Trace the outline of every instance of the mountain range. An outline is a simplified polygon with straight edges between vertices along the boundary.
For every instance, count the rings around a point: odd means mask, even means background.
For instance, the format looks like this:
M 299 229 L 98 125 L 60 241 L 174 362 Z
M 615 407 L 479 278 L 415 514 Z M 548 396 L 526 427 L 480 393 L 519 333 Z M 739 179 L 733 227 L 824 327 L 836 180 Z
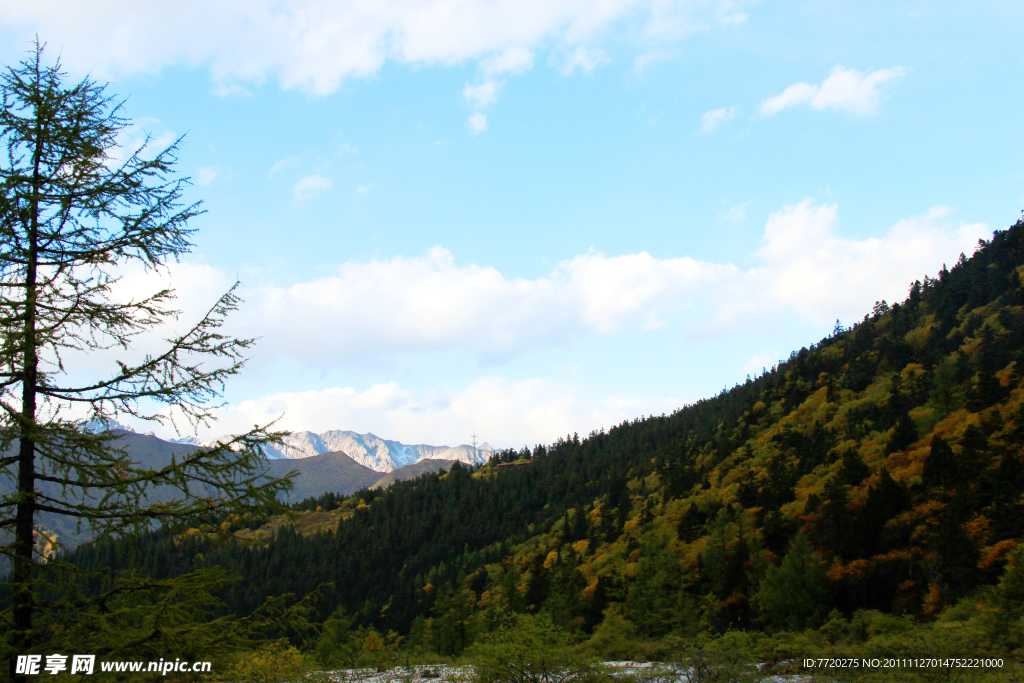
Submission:
M 303 431 L 294 432 L 286 438 L 283 446 L 268 448 L 268 454 L 271 458 L 290 459 L 300 459 L 339 451 L 343 452 L 359 464 L 377 472 L 389 473 L 395 470 L 427 459 L 436 460 L 458 461 L 474 465 L 480 465 L 487 461 L 494 452 L 492 447 L 486 443 L 476 447 L 464 444 L 456 447 L 423 445 L 407 445 L 397 441 L 383 439 L 371 433 L 362 434 L 346 430 L 330 430 L 322 433 Z
M 401 468 L 425 460 L 457 461 L 473 465 L 482 465 L 493 455 L 494 449 L 486 442 L 476 447 L 466 444 L 453 447 L 421 444 L 409 445 L 396 441 L 383 439 L 371 433 L 362 434 L 347 430 L 330 430 L 325 432 L 298 431 L 285 438 L 283 445 L 267 447 L 267 454 L 271 459 L 298 460 L 330 453 L 342 452 L 357 463 L 375 472 L 389 473 Z M 168 438 L 167 442 L 195 446 L 203 446 L 208 444 L 192 435 L 178 438 Z M 94 429 L 107 428 L 135 433 L 131 427 L 112 421 L 104 423 L 91 425 Z M 154 436 L 153 432 L 147 432 L 144 436 Z
M 282 477 L 293 471 L 298 472 L 293 481 L 293 489 L 284 499 L 289 502 L 296 502 L 330 493 L 345 496 L 366 488 L 375 489 L 386 488 L 394 483 L 416 478 L 428 473 L 447 471 L 455 461 L 451 460 L 428 459 L 398 468 L 388 473 L 373 470 L 358 463 L 342 451 L 333 451 L 304 458 L 288 460 L 283 459 L 271 460 L 269 464 L 268 475 L 274 477 Z
M 385 489 L 395 483 L 417 478 L 429 473 L 445 472 L 455 463 L 455 459 L 423 458 L 398 467 L 390 467 L 386 472 L 365 466 L 338 449 L 306 456 L 273 459 L 268 462 L 267 476 L 281 478 L 294 471 L 293 489 L 281 498 L 288 504 L 329 494 L 347 496 L 364 489 Z M 127 452 L 141 467 L 159 469 L 168 465 L 174 457 L 181 458 L 203 445 L 194 439 L 159 439 L 152 431 L 142 434 L 109 420 L 105 425 L 90 425 L 94 428 L 106 427 L 116 438 L 116 444 Z M 79 527 L 75 521 L 43 511 L 39 516 L 39 526 L 58 539 L 64 548 L 72 549 L 93 537 L 93 531 L 86 526 Z M 64 489 L 58 484 L 42 480 L 36 486 L 43 495 L 83 500 L 82 490 L 72 487 Z M 148 491 L 147 500 L 154 502 L 168 502 L 182 496 L 177 489 L 167 486 L 155 486 Z M 443 447 L 419 446 L 432 452 L 472 454 L 472 447 L 464 447 L 460 450 Z M 372 435 L 355 435 L 373 445 L 375 439 L 385 448 L 404 447 L 397 442 L 385 442 Z M 0 556 L 0 576 L 9 568 L 6 558 Z M 11 483 L 0 481 L 0 494 L 8 492 Z M 492 452 L 486 447 L 477 449 L 481 457 L 489 456 Z M 0 530 L 0 542 L 5 542 L 7 530 Z M 351 432 L 330 432 L 327 434 L 355 434 Z M 405 447 L 410 453 L 416 447 Z M 312 442 L 321 445 L 323 440 Z

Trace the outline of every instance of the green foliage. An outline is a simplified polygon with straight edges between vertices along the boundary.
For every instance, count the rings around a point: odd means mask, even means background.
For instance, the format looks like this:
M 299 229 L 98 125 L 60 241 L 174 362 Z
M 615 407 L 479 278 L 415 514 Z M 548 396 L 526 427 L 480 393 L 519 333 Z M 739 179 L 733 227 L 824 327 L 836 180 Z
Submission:
M 548 594 L 542 609 L 550 615 L 557 628 L 568 629 L 577 622 L 585 604 L 581 593 L 588 583 L 579 568 L 579 557 L 569 548 L 562 554 L 551 569 L 548 583 L 549 587 Z
M 357 664 L 361 648 L 360 644 L 353 631 L 351 619 L 347 616 L 343 607 L 339 607 L 322 625 L 322 632 L 315 648 L 315 656 L 318 662 L 325 667 L 338 668 L 348 668 L 353 667 Z
M 475 595 L 469 589 L 449 585 L 440 591 L 434 603 L 432 612 L 435 616 L 432 620 L 433 649 L 440 654 L 456 656 L 462 653 L 473 641 L 479 627 L 478 620 L 474 618 L 476 602 Z
M 263 646 L 253 652 L 245 652 L 228 670 L 227 679 L 247 683 L 283 683 L 296 680 L 305 673 L 307 666 L 306 657 L 284 639 Z
M 313 651 L 313 657 L 318 664 L 329 669 L 371 667 L 380 669 L 393 666 L 399 659 L 399 649 L 403 639 L 393 632 L 383 635 L 371 627 L 353 627 L 352 621 L 346 614 L 343 608 L 338 608 L 322 625 L 320 636 Z
M 994 612 L 986 615 L 989 626 L 989 636 L 998 639 L 1003 639 L 1017 647 L 1024 647 L 1024 544 L 1018 546 L 1010 556 L 1008 568 L 992 592 L 992 604 L 995 608 Z
M 754 597 L 762 618 L 776 629 L 781 630 L 797 631 L 820 626 L 829 610 L 830 588 L 827 566 L 813 551 L 807 536 L 802 533 L 795 536 L 789 551 L 778 567 L 770 567 L 761 582 Z
M 481 683 L 558 683 L 598 681 L 605 678 L 593 659 L 579 652 L 572 644 L 568 634 L 556 628 L 547 615 L 514 615 L 496 632 L 485 636 L 467 654 L 468 660 L 473 664 L 475 680 Z
M 585 649 L 594 653 L 603 660 L 621 661 L 638 659 L 642 649 L 636 626 L 622 614 L 621 606 L 615 605 L 605 609 L 604 618 L 594 631 L 593 635 L 584 644 Z
M 633 623 L 647 636 L 659 637 L 684 626 L 683 619 L 688 615 L 682 603 L 688 599 L 683 589 L 683 578 L 678 556 L 670 550 L 667 537 L 663 535 L 650 535 L 642 538 L 639 545 L 640 552 L 634 579 L 628 589 L 624 606 Z

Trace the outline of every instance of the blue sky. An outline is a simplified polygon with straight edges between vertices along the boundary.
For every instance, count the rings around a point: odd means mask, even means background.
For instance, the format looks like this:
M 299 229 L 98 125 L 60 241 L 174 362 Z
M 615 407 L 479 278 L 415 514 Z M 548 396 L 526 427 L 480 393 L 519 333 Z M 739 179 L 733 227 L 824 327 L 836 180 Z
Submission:
M 162 275 L 178 289 L 186 316 L 196 313 L 239 277 L 246 302 L 231 323 L 235 333 L 262 337 L 246 372 L 229 385 L 221 421 L 202 436 L 238 430 L 282 413 L 291 429 L 351 429 L 409 442 L 455 445 L 475 432 L 496 446 L 521 446 L 665 411 L 719 391 L 830 332 L 837 318 L 850 325 L 879 299 L 902 300 L 910 284 L 1020 217 L 1024 197 L 1020 33 L 1024 6 L 1013 2 L 770 2 L 384 0 L 377 2 L 94 3 L 12 2 L 0 7 L 0 58 L 15 63 L 37 33 L 74 79 L 88 73 L 128 98 L 126 147 L 150 133 L 158 143 L 186 134 L 179 168 L 205 206 L 193 252 Z M 123 292 L 155 287 L 154 277 L 129 272 Z M 82 359 L 83 373 L 110 359 Z

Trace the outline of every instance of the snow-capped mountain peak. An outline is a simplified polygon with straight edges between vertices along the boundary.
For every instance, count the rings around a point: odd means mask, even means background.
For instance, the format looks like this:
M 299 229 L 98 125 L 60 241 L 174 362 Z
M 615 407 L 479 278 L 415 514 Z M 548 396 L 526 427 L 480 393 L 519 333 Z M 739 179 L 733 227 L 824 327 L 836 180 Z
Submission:
M 383 439 L 371 433 L 362 434 L 345 430 L 331 430 L 320 434 L 307 431 L 293 432 L 281 447 L 270 447 L 266 450 L 271 458 L 295 459 L 315 456 L 327 452 L 342 451 L 358 463 L 375 471 L 388 472 L 424 459 L 456 460 L 470 464 L 483 464 L 493 453 L 493 448 L 487 443 L 478 446 L 462 445 L 454 447 L 444 446 L 432 446 L 423 444 L 409 445 L 395 441 Z

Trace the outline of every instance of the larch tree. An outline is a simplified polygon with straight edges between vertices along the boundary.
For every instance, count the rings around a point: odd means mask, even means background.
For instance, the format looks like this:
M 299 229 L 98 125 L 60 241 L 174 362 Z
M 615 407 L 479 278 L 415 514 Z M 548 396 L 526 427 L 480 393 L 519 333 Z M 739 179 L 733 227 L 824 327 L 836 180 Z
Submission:
M 230 338 L 221 326 L 240 301 L 233 287 L 204 315 L 175 332 L 166 332 L 178 319 L 172 289 L 124 300 L 114 289 L 125 267 L 161 268 L 189 250 L 194 231 L 187 223 L 201 212 L 200 204 L 182 201 L 189 180 L 174 174 L 181 140 L 162 150 L 149 151 L 149 139 L 138 149 L 122 151 L 118 143 L 129 125 L 120 102 L 90 78 L 70 85 L 58 62 L 47 66 L 39 43 L 28 58 L 0 75 L 0 279 L 0 551 L 11 569 L 8 581 L 0 584 L 0 626 L 11 652 L 31 652 L 52 636 L 55 611 L 72 609 L 69 603 L 43 601 L 74 568 L 39 556 L 40 519 L 71 519 L 99 540 L 149 528 L 154 524 L 197 520 L 214 510 L 239 511 L 272 504 L 290 482 L 265 478 L 263 446 L 282 437 L 259 427 L 211 448 L 200 448 L 153 468 L 132 460 L 112 430 L 89 428 L 123 416 L 198 427 L 209 423 L 226 379 L 240 371 L 254 340 Z M 114 353 L 128 356 L 86 379 L 68 361 L 85 353 L 91 364 Z M 144 333 L 165 335 L 161 349 L 145 354 L 131 346 Z M 152 495 L 156 488 L 175 495 Z

